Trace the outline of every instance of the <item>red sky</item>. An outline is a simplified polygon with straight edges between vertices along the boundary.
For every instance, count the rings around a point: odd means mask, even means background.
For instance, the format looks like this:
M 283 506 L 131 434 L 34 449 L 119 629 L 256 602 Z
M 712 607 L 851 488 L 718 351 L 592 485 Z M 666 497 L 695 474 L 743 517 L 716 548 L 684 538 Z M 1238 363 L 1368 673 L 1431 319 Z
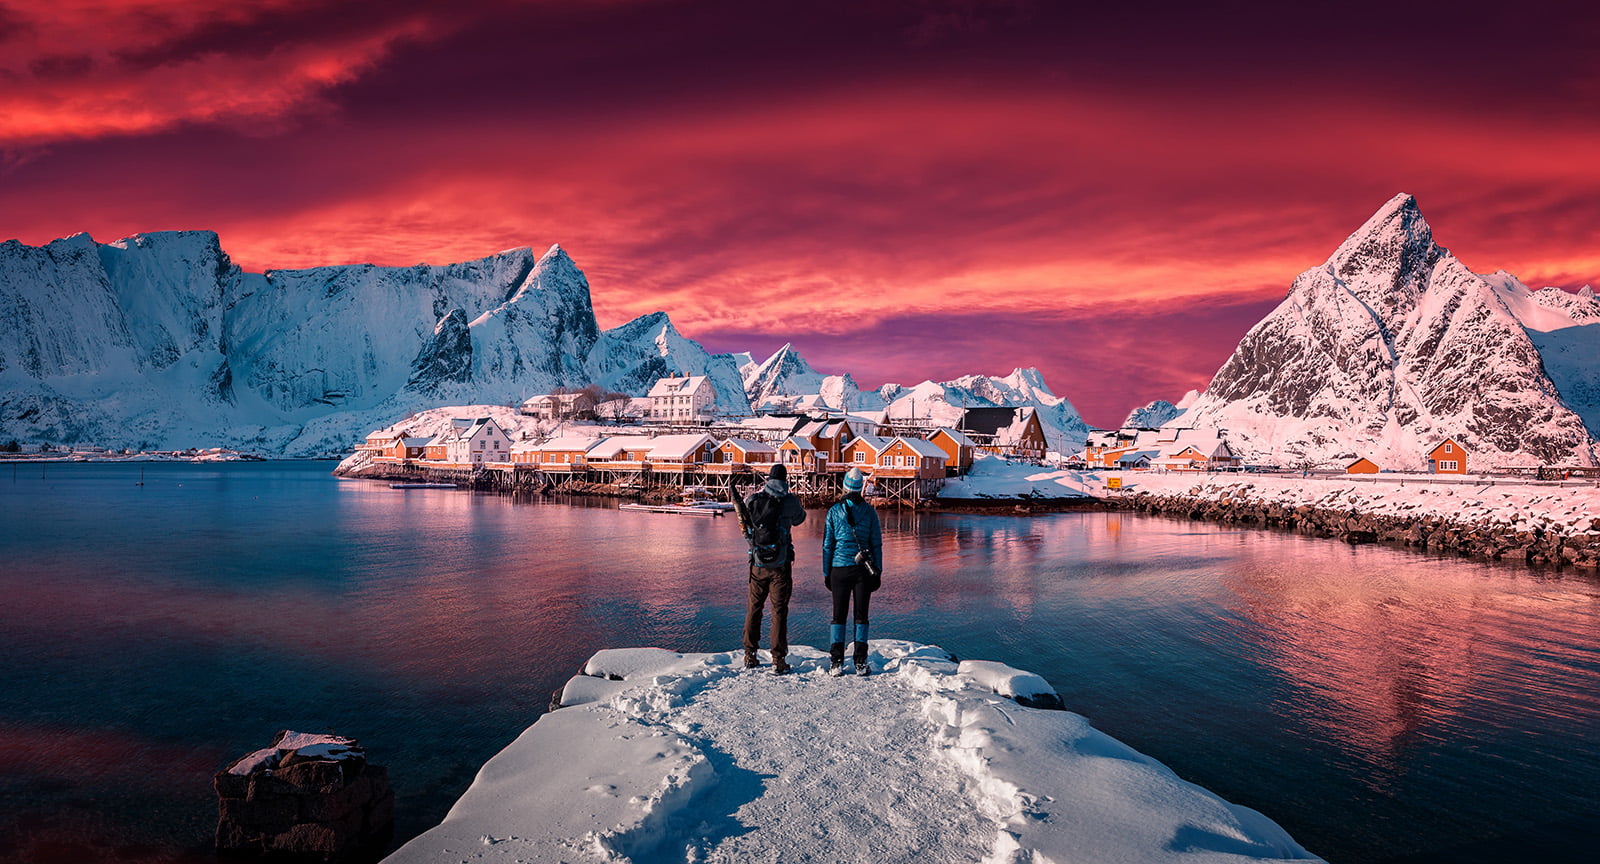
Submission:
M 1477 271 L 1510 270 L 1532 286 L 1600 283 L 1600 64 L 1593 61 L 1600 14 L 1587 3 L 1199 3 L 1077 4 L 943 0 L 504 0 L 311 2 L 307 0 L 0 0 L 0 237 L 36 244 L 84 230 L 104 242 L 140 231 L 207 227 L 247 270 L 355 262 L 401 265 L 469 260 L 515 246 L 563 245 L 588 275 L 603 327 L 664 308 L 684 333 L 714 351 L 768 352 L 790 341 L 822 372 L 850 371 L 863 386 L 1035 367 L 1095 425 L 1117 424 L 1133 406 L 1203 386 L 1247 329 L 1391 195 L 1414 193 L 1440 241 Z

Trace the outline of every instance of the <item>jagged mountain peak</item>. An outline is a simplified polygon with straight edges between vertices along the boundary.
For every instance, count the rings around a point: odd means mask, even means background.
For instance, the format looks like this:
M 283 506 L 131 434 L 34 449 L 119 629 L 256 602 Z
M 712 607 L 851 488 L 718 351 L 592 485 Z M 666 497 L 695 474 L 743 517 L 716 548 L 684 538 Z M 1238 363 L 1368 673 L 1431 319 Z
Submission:
M 761 364 L 760 368 L 769 369 L 776 369 L 780 368 L 802 373 L 810 373 L 815 371 L 791 343 L 786 343 Z
M 1252 459 L 1331 464 L 1363 455 L 1386 467 L 1413 470 L 1422 467 L 1429 444 L 1449 436 L 1482 454 L 1487 464 L 1593 459 L 1590 435 L 1581 416 L 1591 383 L 1572 361 L 1546 371 L 1559 347 L 1568 358 L 1593 356 L 1597 334 L 1578 326 L 1589 310 L 1587 301 L 1560 291 L 1531 292 L 1510 273 L 1476 274 L 1437 244 L 1413 196 L 1399 195 L 1387 202 L 1322 265 L 1298 275 L 1285 300 L 1249 332 L 1179 423 L 1228 429 Z
M 123 249 L 135 248 L 146 248 L 157 245 L 197 243 L 201 245 L 221 248 L 220 237 L 215 231 L 200 229 L 195 230 L 167 230 L 136 233 L 103 245 Z M 89 237 L 85 234 L 80 236 Z
M 762 362 L 744 367 L 741 371 L 745 392 L 751 405 L 759 409 L 765 405 L 777 406 L 775 401 L 786 402 L 784 398 L 800 394 L 818 394 L 825 378 L 810 366 L 790 342 L 785 344 Z
M 1313 290 L 1336 288 L 1348 291 L 1362 301 L 1390 310 L 1407 308 L 1422 291 L 1432 270 L 1439 261 L 1450 256 L 1449 251 L 1435 244 L 1432 231 L 1413 196 L 1403 193 L 1390 199 L 1340 245 L 1320 269 L 1334 278 L 1332 285 L 1320 276 L 1296 281 L 1297 287 Z

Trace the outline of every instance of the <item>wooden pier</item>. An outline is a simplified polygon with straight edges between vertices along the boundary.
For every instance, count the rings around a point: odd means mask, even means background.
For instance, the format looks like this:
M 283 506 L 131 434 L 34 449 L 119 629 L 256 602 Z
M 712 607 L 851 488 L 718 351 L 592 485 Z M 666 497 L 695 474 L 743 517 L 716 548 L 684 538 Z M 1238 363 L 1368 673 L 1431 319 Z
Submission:
M 765 481 L 772 464 L 717 463 L 656 465 L 648 462 L 600 462 L 544 466 L 522 463 L 449 464 L 432 460 L 378 459 L 360 475 L 399 482 L 448 483 L 467 488 L 495 491 L 533 491 L 555 493 L 592 494 L 603 491 L 626 496 L 657 497 L 688 487 L 701 486 L 720 499 L 729 499 L 729 486 L 737 487 L 741 494 L 748 494 Z M 892 471 L 879 471 L 873 478 L 874 497 L 890 503 L 912 505 L 934 496 L 943 485 L 943 480 L 897 475 Z M 842 495 L 842 478 L 849 465 L 835 464 L 826 471 L 810 471 L 795 465 L 787 465 L 789 488 L 799 496 L 834 497 Z

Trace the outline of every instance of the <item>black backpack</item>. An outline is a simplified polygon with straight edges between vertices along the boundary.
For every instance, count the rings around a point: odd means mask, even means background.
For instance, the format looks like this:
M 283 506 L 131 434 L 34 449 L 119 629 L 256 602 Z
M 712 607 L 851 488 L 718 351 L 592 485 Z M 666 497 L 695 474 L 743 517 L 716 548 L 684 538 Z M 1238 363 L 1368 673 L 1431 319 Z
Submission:
M 764 492 L 752 496 L 748 504 L 750 523 L 750 542 L 754 564 L 764 568 L 777 568 L 787 560 L 787 543 L 782 529 L 783 499 Z

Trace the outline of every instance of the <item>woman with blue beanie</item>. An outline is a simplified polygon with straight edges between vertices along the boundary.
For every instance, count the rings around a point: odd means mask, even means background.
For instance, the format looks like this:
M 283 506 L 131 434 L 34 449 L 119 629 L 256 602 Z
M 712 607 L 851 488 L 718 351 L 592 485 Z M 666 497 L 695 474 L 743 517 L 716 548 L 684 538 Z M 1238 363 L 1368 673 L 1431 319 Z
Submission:
M 845 476 L 843 484 L 847 496 L 829 510 L 825 525 L 822 560 L 825 584 L 833 596 L 830 654 L 831 658 L 830 675 L 843 675 L 846 614 L 854 597 L 854 662 L 856 675 L 868 675 L 871 671 L 868 661 L 869 596 L 880 586 L 882 565 L 881 527 L 876 511 L 862 497 L 865 475 L 853 467 Z

